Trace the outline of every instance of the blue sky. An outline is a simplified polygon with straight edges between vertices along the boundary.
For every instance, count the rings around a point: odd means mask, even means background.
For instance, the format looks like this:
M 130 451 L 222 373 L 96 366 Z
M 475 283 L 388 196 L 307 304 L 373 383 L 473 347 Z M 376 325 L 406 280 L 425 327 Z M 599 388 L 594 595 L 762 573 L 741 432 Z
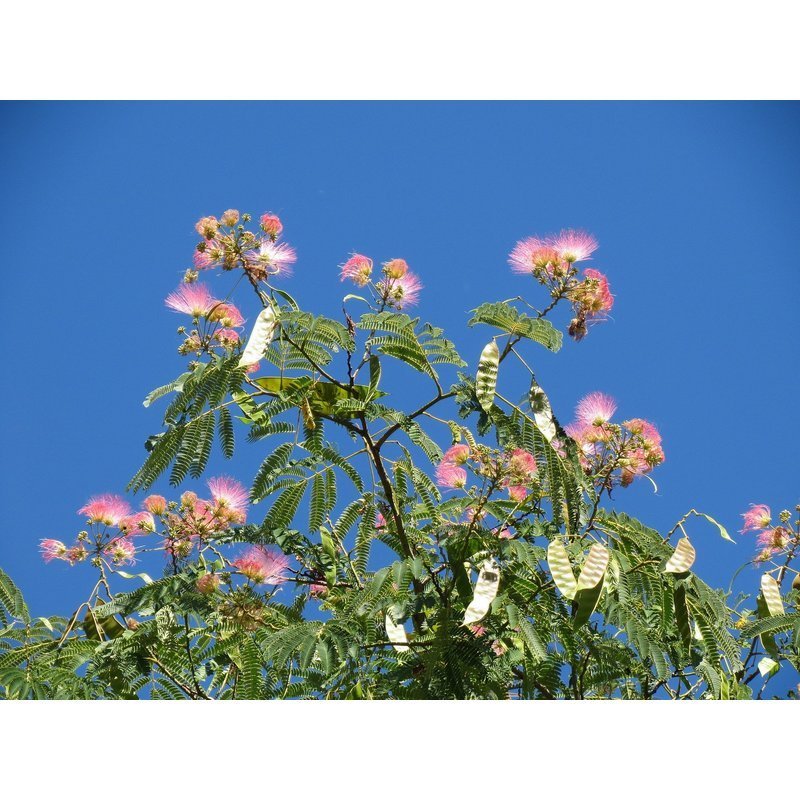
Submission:
M 82 524 L 75 512 L 91 494 L 121 491 L 144 457 L 143 441 L 159 428 L 161 408 L 142 408 L 144 394 L 182 371 L 175 333 L 178 318 L 162 306 L 191 260 L 196 218 L 232 207 L 251 212 L 276 211 L 299 255 L 295 277 L 284 285 L 309 309 L 335 315 L 344 292 L 336 268 L 353 249 L 379 260 L 404 257 L 426 285 L 417 311 L 445 328 L 469 360 L 477 358 L 488 330 L 466 329 L 467 311 L 481 302 L 523 294 L 534 304 L 543 297 L 531 280 L 511 274 L 505 259 L 517 239 L 569 227 L 587 228 L 601 241 L 593 265 L 608 274 L 616 300 L 612 321 L 594 328 L 580 344 L 568 340 L 558 356 L 530 349 L 538 377 L 564 422 L 580 396 L 597 389 L 617 397 L 622 415 L 651 418 L 663 432 L 667 462 L 655 472 L 658 494 L 645 482 L 617 494 L 615 506 L 664 531 L 693 506 L 738 531 L 741 511 L 754 502 L 792 508 L 800 499 L 797 482 L 798 426 L 788 419 L 800 390 L 797 323 L 800 238 L 800 105 L 783 103 L 192 103 L 0 104 L 0 215 L 6 227 L 1 288 L 9 342 L 4 359 L 0 564 L 21 585 L 36 614 L 69 613 L 90 588 L 87 567 L 43 566 L 37 548 L 40 537 L 71 539 Z M 752 539 L 722 542 L 712 528 L 693 522 L 689 531 L 698 550 L 697 571 L 720 586 L 751 553 Z M 243 445 L 232 471 L 246 483 L 259 459 Z M 746 570 L 736 586 L 754 590 L 758 572 Z M 257 309 L 245 294 L 240 303 L 251 320 Z

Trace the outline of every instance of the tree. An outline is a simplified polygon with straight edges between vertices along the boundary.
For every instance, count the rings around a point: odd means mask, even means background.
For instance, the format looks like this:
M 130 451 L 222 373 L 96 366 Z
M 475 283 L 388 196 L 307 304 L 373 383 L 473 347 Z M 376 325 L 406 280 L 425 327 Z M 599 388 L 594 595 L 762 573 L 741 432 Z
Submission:
M 476 362 L 466 362 L 440 328 L 407 315 L 422 286 L 403 259 L 392 259 L 376 269 L 371 259 L 355 253 L 340 268 L 361 294 L 347 294 L 340 319 L 311 314 L 277 284 L 296 260 L 277 216 L 265 213 L 253 231 L 250 217 L 232 210 L 199 220 L 194 266 L 165 304 L 192 321 L 180 329 L 179 353 L 191 359 L 182 375 L 147 395 L 145 407 L 168 396 L 162 430 L 147 440 L 148 457 L 127 488 L 146 491 L 167 471 L 173 487 L 205 473 L 215 439 L 224 457 L 233 458 L 237 428 L 264 456 L 248 491 L 234 478 L 211 477 L 206 499 L 189 490 L 174 500 L 150 493 L 136 513 L 122 496 L 94 496 L 80 509 L 88 523 L 72 544 L 43 539 L 43 558 L 93 567 L 98 576 L 88 598 L 70 618 L 32 618 L 10 576 L 0 572 L 0 686 L 6 698 L 327 699 L 403 698 L 732 698 L 760 697 L 778 668 L 800 666 L 797 572 L 792 564 L 800 542 L 800 520 L 783 511 L 776 527 L 766 505 L 745 512 L 745 530 L 758 530 L 763 574 L 756 606 L 710 587 L 691 571 L 696 553 L 686 530 L 689 519 L 702 518 L 728 540 L 725 528 L 693 509 L 665 535 L 603 505 L 604 498 L 649 475 L 665 458 L 656 426 L 640 418 L 616 422 L 614 400 L 596 392 L 579 401 L 574 422 L 562 427 L 533 371 L 537 348 L 559 351 L 563 337 L 547 317 L 560 304 L 572 306 L 568 335 L 580 342 L 615 302 L 605 274 L 579 265 L 597 248 L 594 238 L 580 230 L 520 241 L 509 258 L 514 271 L 533 278 L 550 297 L 541 309 L 520 298 L 477 305 L 468 324 L 487 329 L 488 341 Z M 229 297 L 214 298 L 199 273 L 214 269 L 234 274 L 233 289 L 249 284 L 261 307 L 246 343 L 239 338 L 244 318 Z M 120 569 L 156 550 L 164 557 L 164 574 L 158 579 Z M 405 408 L 413 374 L 429 386 L 414 406 Z

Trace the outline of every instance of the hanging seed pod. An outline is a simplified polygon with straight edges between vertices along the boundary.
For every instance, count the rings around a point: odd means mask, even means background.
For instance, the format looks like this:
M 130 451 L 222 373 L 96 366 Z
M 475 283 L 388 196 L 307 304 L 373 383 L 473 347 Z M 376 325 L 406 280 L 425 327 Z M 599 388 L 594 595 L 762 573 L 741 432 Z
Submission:
M 593 544 L 586 559 L 583 564 L 581 572 L 578 579 L 577 586 L 577 590 L 590 589 L 596 587 L 604 577 L 608 564 L 610 556 L 609 551 L 602 544 Z
M 534 417 L 534 421 L 537 427 L 549 443 L 556 437 L 556 428 L 550 404 L 545 393 L 532 378 L 529 393 L 529 401 Z
M 555 584 L 564 596 L 570 599 L 574 598 L 577 588 L 577 584 L 566 549 L 560 539 L 555 539 L 549 543 L 547 551 L 547 562 Z
M 258 363 L 264 355 L 266 349 L 272 340 L 277 324 L 276 315 L 271 306 L 267 306 L 260 313 L 257 318 L 244 351 L 239 361 L 239 366 L 248 366 Z
M 763 574 L 761 580 L 761 591 L 768 609 L 771 616 L 778 616 L 785 613 L 784 605 L 781 598 L 779 585 L 773 577 L 767 574 Z
M 388 639 L 392 643 L 395 650 L 399 652 L 403 652 L 409 649 L 407 642 L 407 635 L 404 627 L 395 623 L 390 612 L 385 615 L 385 627 Z
M 687 537 L 683 537 L 678 543 L 674 552 L 667 562 L 663 572 L 672 573 L 684 573 L 689 571 L 695 560 L 696 552 L 694 548 Z
M 500 574 L 499 565 L 492 559 L 487 559 L 481 566 L 477 582 L 474 591 L 473 598 L 466 610 L 463 621 L 463 625 L 468 626 L 483 619 L 489 611 L 490 605 L 498 593 Z
M 487 414 L 492 407 L 494 401 L 499 363 L 499 350 L 497 344 L 493 341 L 486 345 L 480 356 L 476 380 L 476 395 L 480 405 Z

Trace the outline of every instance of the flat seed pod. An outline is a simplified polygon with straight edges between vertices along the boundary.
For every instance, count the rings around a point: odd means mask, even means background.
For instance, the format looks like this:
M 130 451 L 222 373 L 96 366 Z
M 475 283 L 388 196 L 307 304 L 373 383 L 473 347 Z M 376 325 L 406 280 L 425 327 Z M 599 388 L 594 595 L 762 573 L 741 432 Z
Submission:
M 768 609 L 771 616 L 778 616 L 785 613 L 784 606 L 781 598 L 779 585 L 773 577 L 767 574 L 763 574 L 761 580 L 761 590 Z
M 544 392 L 533 379 L 532 379 L 529 392 L 529 401 L 534 417 L 534 421 L 537 427 L 549 443 L 555 438 L 557 432 L 549 400 Z
M 463 625 L 470 625 L 484 618 L 488 612 L 491 604 L 498 592 L 500 575 L 499 567 L 493 559 L 485 560 L 480 569 L 472 600 L 466 610 L 463 621 Z
M 258 315 L 244 351 L 239 362 L 239 366 L 248 366 L 258 363 L 263 357 L 265 352 L 273 337 L 277 323 L 275 313 L 271 306 L 267 306 Z
M 602 544 L 593 544 L 583 565 L 577 584 L 577 590 L 591 589 L 597 586 L 604 577 L 608 564 L 610 555 L 608 550 Z
M 764 677 L 774 675 L 779 670 L 780 666 L 777 662 L 767 656 L 761 658 L 758 664 L 758 669 L 763 678 Z
M 563 595 L 569 599 L 573 598 L 577 590 L 577 584 L 567 552 L 560 539 L 555 539 L 549 543 L 547 550 L 547 561 L 551 574 L 556 585 Z
M 678 543 L 672 555 L 667 562 L 663 572 L 670 573 L 684 573 L 689 571 L 695 560 L 697 553 L 687 537 L 683 537 Z
M 593 587 L 577 590 L 574 601 L 578 604 L 575 616 L 573 620 L 573 627 L 576 629 L 587 622 L 596 609 L 598 603 L 604 587 L 604 575 L 601 575 L 599 582 Z
M 497 344 L 493 341 L 485 346 L 480 357 L 476 379 L 476 393 L 480 406 L 488 413 L 493 405 L 499 364 L 499 350 Z
M 409 648 L 407 644 L 407 635 L 404 627 L 395 623 L 389 612 L 385 617 L 385 627 L 388 639 L 392 643 L 395 650 L 399 652 L 407 651 Z

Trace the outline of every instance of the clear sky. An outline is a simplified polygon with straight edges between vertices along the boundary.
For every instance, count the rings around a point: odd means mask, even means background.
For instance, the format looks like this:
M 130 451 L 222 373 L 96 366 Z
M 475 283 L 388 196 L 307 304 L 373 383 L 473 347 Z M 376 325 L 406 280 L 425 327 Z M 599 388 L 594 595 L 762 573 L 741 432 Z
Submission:
M 616 506 L 665 532 L 692 506 L 716 517 L 735 532 L 749 503 L 766 502 L 774 511 L 797 504 L 800 430 L 794 419 L 799 387 L 797 302 L 800 295 L 800 105 L 763 103 L 202 103 L 0 104 L 0 216 L 5 226 L 1 288 L 8 342 L 3 372 L 0 564 L 22 586 L 35 614 L 69 613 L 90 590 L 88 566 L 43 565 L 37 550 L 42 536 L 71 540 L 82 524 L 75 512 L 92 493 L 121 492 L 145 455 L 143 441 L 159 429 L 162 407 L 143 409 L 144 394 L 181 372 L 175 329 L 179 319 L 162 305 L 191 261 L 196 218 L 232 207 L 255 213 L 273 210 L 284 220 L 284 238 L 299 251 L 294 278 L 284 284 L 310 310 L 336 315 L 344 289 L 336 267 L 355 249 L 377 260 L 404 257 L 426 285 L 417 312 L 444 328 L 473 363 L 489 329 L 466 329 L 467 312 L 480 302 L 523 294 L 534 304 L 543 297 L 541 287 L 509 270 L 506 257 L 517 239 L 569 227 L 587 228 L 601 241 L 592 265 L 608 274 L 616 300 L 612 321 L 595 327 L 581 344 L 567 339 L 560 355 L 529 349 L 539 378 L 563 422 L 585 393 L 599 389 L 618 398 L 621 416 L 651 418 L 663 433 L 667 462 L 656 470 L 657 495 L 645 480 L 616 495 Z M 695 521 L 688 530 L 698 550 L 697 571 L 712 584 L 724 585 L 754 550 L 752 537 L 724 543 L 712 528 Z M 247 484 L 259 460 L 245 445 L 225 469 Z M 754 591 L 758 572 L 746 569 L 736 587 Z M 241 305 L 251 320 L 257 309 L 246 295 Z

